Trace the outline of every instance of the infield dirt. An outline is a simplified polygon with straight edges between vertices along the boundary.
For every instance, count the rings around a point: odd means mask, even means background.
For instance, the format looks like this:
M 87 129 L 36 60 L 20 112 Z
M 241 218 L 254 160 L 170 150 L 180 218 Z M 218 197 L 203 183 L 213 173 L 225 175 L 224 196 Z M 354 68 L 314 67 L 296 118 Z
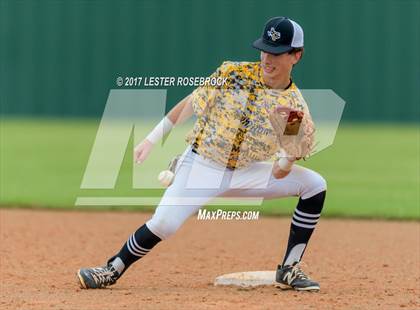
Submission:
M 213 286 L 213 281 L 216 276 L 226 273 L 257 270 L 273 270 L 281 259 L 286 245 L 290 220 L 286 218 L 263 217 L 256 221 L 198 221 L 193 217 L 171 238 L 159 244 L 153 251 L 130 268 L 117 284 L 108 289 L 98 290 L 81 290 L 77 284 L 75 273 L 79 267 L 103 265 L 108 257 L 114 254 L 132 232 L 149 218 L 151 214 L 128 212 L 102 212 L 46 211 L 1 209 L 1 253 L 1 292 L 0 309 L 288 309 L 420 309 L 420 222 L 321 219 L 305 254 L 303 269 L 321 283 L 321 291 L 317 293 L 281 291 L 273 287 L 263 287 L 252 289 Z

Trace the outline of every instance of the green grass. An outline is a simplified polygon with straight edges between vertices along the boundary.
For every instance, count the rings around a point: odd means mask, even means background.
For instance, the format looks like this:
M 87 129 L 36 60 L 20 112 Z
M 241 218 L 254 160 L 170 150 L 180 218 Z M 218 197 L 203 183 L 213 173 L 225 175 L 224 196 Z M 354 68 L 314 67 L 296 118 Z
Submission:
M 420 146 L 419 127 L 414 125 L 378 125 L 346 124 L 339 127 L 334 145 L 302 164 L 321 173 L 328 181 L 328 190 L 325 212 L 326 216 L 382 218 L 420 219 L 419 194 L 420 182 L 419 178 Z M 93 196 L 161 196 L 162 190 L 132 188 L 132 175 L 131 152 L 126 153 L 115 189 L 100 190 L 92 189 L 79 189 L 95 137 L 99 122 L 91 120 L 29 119 L 1 119 L 1 148 L 0 205 L 10 207 L 26 206 L 56 208 L 73 207 L 76 197 Z M 186 128 L 181 128 L 170 136 L 164 148 L 155 150 L 145 166 L 145 176 L 152 181 L 151 186 L 159 184 L 155 181 L 158 172 L 166 167 L 169 159 L 176 153 L 182 152 L 186 145 L 183 141 Z M 258 209 L 267 214 L 279 214 L 290 213 L 296 202 L 296 198 L 265 201 L 262 207 L 246 207 L 247 210 Z M 150 209 L 154 206 L 133 208 L 128 206 L 123 209 Z M 144 132 L 149 129 L 145 125 Z

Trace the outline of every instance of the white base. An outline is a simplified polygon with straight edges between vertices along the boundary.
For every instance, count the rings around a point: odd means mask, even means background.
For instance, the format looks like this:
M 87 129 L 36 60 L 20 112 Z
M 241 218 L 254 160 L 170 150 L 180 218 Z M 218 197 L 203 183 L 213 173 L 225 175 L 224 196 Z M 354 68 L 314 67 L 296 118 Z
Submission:
M 215 278 L 214 284 L 215 286 L 224 285 L 229 285 L 243 287 L 248 287 L 265 286 L 269 285 L 270 286 L 275 284 L 275 277 L 276 271 L 253 271 L 251 272 L 244 272 L 232 273 L 219 276 Z

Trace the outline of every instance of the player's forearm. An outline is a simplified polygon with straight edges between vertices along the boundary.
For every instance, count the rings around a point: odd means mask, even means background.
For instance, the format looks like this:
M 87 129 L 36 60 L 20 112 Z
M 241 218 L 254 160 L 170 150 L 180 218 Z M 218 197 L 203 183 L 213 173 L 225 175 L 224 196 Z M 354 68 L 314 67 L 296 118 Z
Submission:
M 193 114 L 193 109 L 191 103 L 191 95 L 189 95 L 182 100 L 169 111 L 166 117 L 175 125 L 181 124 L 191 117 Z
M 155 127 L 148 135 L 146 138 L 149 141 L 154 144 L 163 138 L 166 134 L 170 132 L 174 126 L 182 123 L 192 116 L 193 112 L 192 106 L 190 100 L 190 96 L 188 96 L 181 101 L 173 108 L 171 110 Z

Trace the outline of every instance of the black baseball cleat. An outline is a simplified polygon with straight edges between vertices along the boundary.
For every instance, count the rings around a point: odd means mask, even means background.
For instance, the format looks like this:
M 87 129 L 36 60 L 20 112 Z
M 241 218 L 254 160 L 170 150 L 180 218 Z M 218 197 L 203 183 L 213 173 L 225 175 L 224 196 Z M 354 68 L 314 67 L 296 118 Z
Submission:
M 79 269 L 77 275 L 81 288 L 86 289 L 91 289 L 104 288 L 108 286 L 112 285 L 116 282 L 119 277 L 118 271 L 114 269 L 115 268 L 109 265 L 102 267 L 91 268 Z
M 276 274 L 276 282 L 277 282 L 276 286 L 282 289 L 293 289 L 299 291 L 320 291 L 320 285 L 316 282 L 310 279 L 299 267 L 298 263 L 295 263 L 292 265 L 283 266 L 279 265 Z

